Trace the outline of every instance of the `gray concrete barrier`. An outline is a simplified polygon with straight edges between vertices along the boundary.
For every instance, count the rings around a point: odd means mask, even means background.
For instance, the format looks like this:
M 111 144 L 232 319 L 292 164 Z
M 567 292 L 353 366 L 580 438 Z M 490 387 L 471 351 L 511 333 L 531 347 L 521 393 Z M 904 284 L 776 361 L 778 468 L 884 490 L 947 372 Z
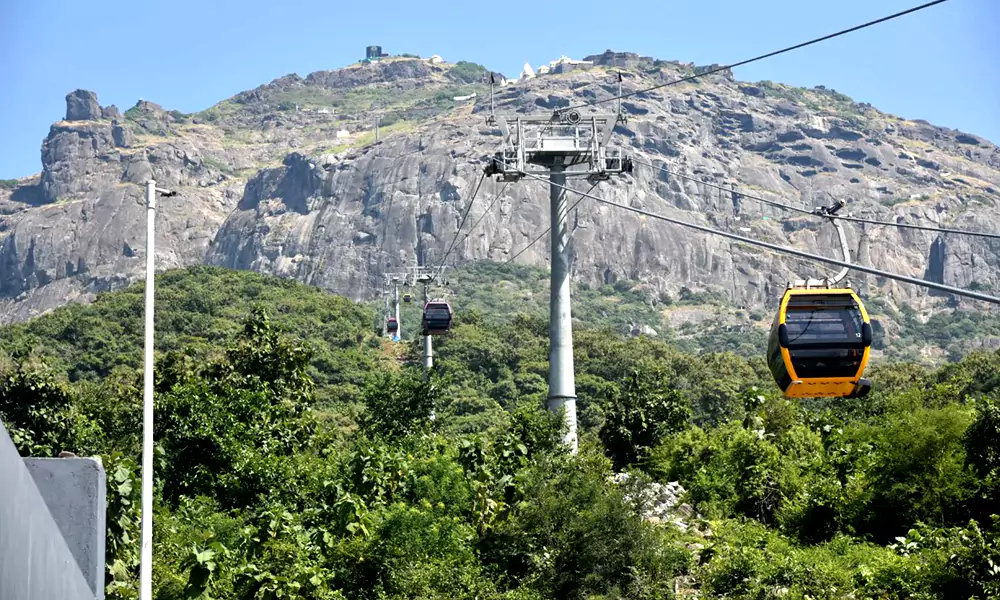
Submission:
M 106 519 L 106 475 L 102 464 L 99 458 L 24 458 L 23 462 L 27 467 L 50 512 L 96 599 L 104 600 Z
M 0 600 L 93 600 L 95 596 L 62 534 L 32 476 L 13 444 L 5 427 L 0 422 Z

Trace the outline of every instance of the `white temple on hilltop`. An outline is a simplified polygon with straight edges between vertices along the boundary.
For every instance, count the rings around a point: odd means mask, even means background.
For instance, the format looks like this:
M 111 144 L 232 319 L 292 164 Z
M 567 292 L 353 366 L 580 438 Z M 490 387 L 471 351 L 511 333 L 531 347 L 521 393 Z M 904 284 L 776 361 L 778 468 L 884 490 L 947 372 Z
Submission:
M 529 63 L 526 62 L 519 78 L 519 81 L 534 78 L 535 76 L 534 70 L 532 68 Z
M 578 60 L 571 59 L 564 55 L 563 55 L 558 59 L 550 62 L 550 69 L 553 69 L 557 66 L 561 64 L 572 65 L 592 65 L 594 61 Z
M 542 65 L 538 67 L 537 74 L 538 76 L 554 72 L 561 65 L 565 65 L 569 67 L 580 65 L 593 65 L 593 61 L 571 59 L 563 54 L 559 59 L 550 61 L 548 65 Z M 534 78 L 536 77 L 536 71 L 526 62 L 520 76 L 515 82 L 519 82 Z

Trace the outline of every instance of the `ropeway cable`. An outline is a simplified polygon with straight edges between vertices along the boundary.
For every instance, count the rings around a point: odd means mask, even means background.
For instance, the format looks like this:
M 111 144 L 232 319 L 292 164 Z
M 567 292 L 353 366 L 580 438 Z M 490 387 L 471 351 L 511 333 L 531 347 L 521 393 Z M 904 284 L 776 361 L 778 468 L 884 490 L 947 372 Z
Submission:
M 922 10 L 947 1 L 948 0 L 935 0 L 918 6 L 831 34 L 779 50 L 735 63 L 719 67 L 669 82 L 604 99 L 558 109 L 556 112 L 563 112 L 614 101 L 645 93 L 669 86 L 687 82 L 722 71 L 728 70 L 778 55 L 831 39 Z
M 509 264 L 530 248 L 549 232 L 551 229 L 551 224 L 533 240 L 514 255 L 501 264 L 501 266 L 505 266 Z M 575 202 L 567 211 L 567 215 L 578 206 L 586 197 L 585 195 Z M 594 183 L 586 193 L 589 194 L 599 183 Z M 572 191 L 580 193 L 577 189 Z
M 815 212 L 739 191 L 724 186 L 672 171 L 664 167 L 655 165 L 653 163 L 633 158 L 633 162 L 654 168 L 674 176 L 724 191 L 736 193 L 743 197 L 783 209 L 810 215 L 817 216 Z M 993 239 L 1000 239 L 1000 234 L 995 233 L 926 226 L 868 219 L 844 215 L 830 214 L 824 214 L 823 217 L 870 224 L 954 234 L 982 237 Z
M 485 173 L 481 176 L 465 210 L 450 246 L 441 260 L 438 266 L 440 270 L 445 264 L 448 257 L 456 245 L 457 240 L 467 219 L 473 205 L 484 180 L 486 177 Z
M 483 214 L 471 227 L 459 243 L 463 243 L 476 229 L 486 216 L 490 214 L 490 211 L 506 190 L 510 183 L 511 182 L 506 182 L 500 190 L 494 194 L 494 198 L 486 208 Z
M 607 199 L 552 182 L 535 174 L 522 172 L 522 175 L 547 182 L 551 185 L 565 189 L 608 205 L 624 209 L 632 212 L 703 232 L 721 236 L 748 244 L 767 248 L 771 250 L 837 266 L 844 267 L 878 276 L 974 299 L 1000 305 L 1000 298 L 993 296 L 920 279 L 826 257 L 722 231 L 613 202 Z

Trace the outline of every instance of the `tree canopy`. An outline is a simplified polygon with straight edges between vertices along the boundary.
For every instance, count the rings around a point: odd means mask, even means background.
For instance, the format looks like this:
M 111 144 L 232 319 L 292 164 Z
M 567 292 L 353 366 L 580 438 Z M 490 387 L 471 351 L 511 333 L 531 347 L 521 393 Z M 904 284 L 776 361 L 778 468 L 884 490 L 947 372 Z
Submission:
M 418 340 L 396 343 L 381 339 L 372 310 L 305 286 L 249 273 L 201 267 L 164 274 L 157 282 L 156 426 L 154 584 L 156 599 L 573 599 L 758 598 L 986 599 L 1000 594 L 1000 353 L 979 350 L 936 370 L 906 363 L 877 365 L 870 373 L 876 389 L 864 400 L 785 400 L 776 390 L 762 361 L 727 352 L 697 354 L 656 339 L 624 337 L 607 326 L 579 327 L 574 338 L 581 445 L 575 456 L 561 445 L 561 418 L 545 410 L 548 340 L 545 318 L 530 312 L 499 321 L 460 307 L 451 334 L 435 339 L 436 366 L 430 374 L 420 368 Z M 61 450 L 102 457 L 108 474 L 108 599 L 137 598 L 142 306 L 141 284 L 0 331 L 0 415 L 23 455 L 53 456 Z M 650 494 L 668 484 L 683 490 L 671 507 L 651 506 Z

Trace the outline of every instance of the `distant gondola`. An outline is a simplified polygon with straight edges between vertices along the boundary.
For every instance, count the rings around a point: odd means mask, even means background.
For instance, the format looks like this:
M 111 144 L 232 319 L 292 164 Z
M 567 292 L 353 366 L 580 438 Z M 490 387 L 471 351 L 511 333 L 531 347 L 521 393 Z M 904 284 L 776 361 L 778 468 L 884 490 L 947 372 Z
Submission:
M 406 303 L 410 303 L 412 298 L 411 295 L 407 293 L 403 295 L 403 302 Z
M 398 322 L 395 318 L 389 317 L 386 322 L 386 328 L 389 334 L 395 334 L 398 330 Z
M 441 300 L 428 301 L 424 306 L 422 322 L 423 335 L 441 335 L 449 332 L 452 322 L 452 317 L 453 313 L 449 303 Z
M 784 294 L 771 330 L 768 347 L 768 362 L 771 373 L 786 397 L 835 397 L 858 398 L 866 396 L 871 388 L 871 381 L 862 377 L 868 361 L 873 336 L 869 317 L 859 296 L 852 289 L 789 288 Z

